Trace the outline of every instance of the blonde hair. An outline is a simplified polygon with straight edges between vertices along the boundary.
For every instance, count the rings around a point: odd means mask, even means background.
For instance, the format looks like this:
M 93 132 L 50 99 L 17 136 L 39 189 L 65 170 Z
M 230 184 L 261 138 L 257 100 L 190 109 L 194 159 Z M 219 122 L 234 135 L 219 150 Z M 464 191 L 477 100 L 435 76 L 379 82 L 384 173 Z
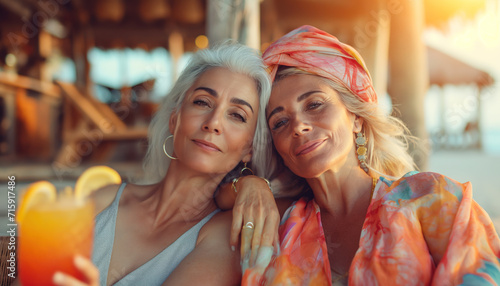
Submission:
M 186 93 L 192 85 L 204 72 L 216 67 L 222 67 L 247 76 L 254 80 L 259 94 L 259 110 L 257 124 L 252 146 L 253 150 L 252 160 L 250 164 L 258 176 L 264 176 L 269 170 L 269 163 L 270 151 L 266 147 L 272 143 L 265 117 L 265 107 L 269 99 L 271 88 L 270 80 L 260 55 L 257 51 L 241 44 L 227 41 L 212 48 L 201 50 L 195 53 L 169 93 L 165 96 L 151 122 L 148 132 L 148 149 L 143 164 L 146 179 L 143 181 L 148 183 L 160 181 L 166 174 L 171 160 L 165 155 L 162 147 L 165 140 L 170 135 L 169 126 L 170 115 L 181 107 Z M 236 169 L 241 169 L 240 164 L 229 174 L 230 178 L 236 173 Z M 225 177 L 224 182 L 229 179 Z
M 283 67 L 278 70 L 274 83 L 293 75 L 312 75 L 320 78 L 339 94 L 341 100 L 349 112 L 363 119 L 363 126 L 362 130 L 367 140 L 366 146 L 368 150 L 367 155 L 366 164 L 372 177 L 382 176 L 391 179 L 398 179 L 406 173 L 416 169 L 413 159 L 407 151 L 409 141 L 418 140 L 411 135 L 408 129 L 401 120 L 391 115 L 386 115 L 376 103 L 367 102 L 363 101 L 344 86 L 334 81 L 294 67 Z M 353 142 L 355 137 L 353 133 Z

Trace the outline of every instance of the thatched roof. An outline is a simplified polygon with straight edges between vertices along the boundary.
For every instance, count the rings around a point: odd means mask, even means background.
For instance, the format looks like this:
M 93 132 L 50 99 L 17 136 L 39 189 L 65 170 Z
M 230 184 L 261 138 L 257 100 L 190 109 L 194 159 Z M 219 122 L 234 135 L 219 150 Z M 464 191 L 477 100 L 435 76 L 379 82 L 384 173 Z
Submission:
M 5 38 L 8 30 L 20 36 L 28 29 L 22 28 L 27 25 L 37 28 L 43 26 L 54 34 L 69 36 L 76 30 L 84 30 L 92 35 L 94 45 L 102 48 L 123 47 L 140 47 L 148 49 L 158 46 L 168 46 L 168 35 L 175 31 L 183 35 L 185 50 L 196 49 L 194 42 L 195 37 L 206 32 L 206 19 L 207 1 L 203 0 L 62 0 L 47 1 L 26 0 L 0 0 L 0 28 L 0 36 L 5 44 L 9 44 L 9 40 Z M 320 26 L 320 23 L 326 23 L 334 17 L 340 18 L 352 17 L 360 13 L 369 13 L 390 4 L 379 1 L 367 0 L 334 1 L 330 0 L 262 0 L 261 5 L 261 17 L 275 17 L 282 30 L 287 31 L 305 23 Z M 486 5 L 486 0 L 424 0 L 427 25 L 439 26 L 455 15 L 460 14 L 471 17 Z M 275 27 L 265 26 L 266 20 L 262 18 L 261 35 L 270 35 Z M 38 23 L 45 19 L 53 19 L 50 26 Z M 230 1 L 220 1 L 221 5 L 235 5 Z
M 473 84 L 482 87 L 491 85 L 494 83 L 494 79 L 487 73 L 443 52 L 431 47 L 427 47 L 430 84 L 435 84 L 441 86 L 449 84 L 454 85 L 466 85 Z

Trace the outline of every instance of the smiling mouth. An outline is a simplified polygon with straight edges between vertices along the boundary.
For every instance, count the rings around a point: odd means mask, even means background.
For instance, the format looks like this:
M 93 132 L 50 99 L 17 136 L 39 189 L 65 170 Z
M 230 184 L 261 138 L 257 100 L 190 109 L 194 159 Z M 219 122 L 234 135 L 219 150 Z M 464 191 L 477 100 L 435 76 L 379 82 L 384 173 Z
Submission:
M 194 143 L 203 149 L 209 151 L 216 151 L 221 152 L 221 151 L 216 145 L 206 141 L 202 140 L 192 140 Z
M 325 139 L 321 139 L 317 140 L 311 141 L 303 145 L 296 149 L 296 156 L 304 155 L 311 152 L 315 150 L 327 140 Z

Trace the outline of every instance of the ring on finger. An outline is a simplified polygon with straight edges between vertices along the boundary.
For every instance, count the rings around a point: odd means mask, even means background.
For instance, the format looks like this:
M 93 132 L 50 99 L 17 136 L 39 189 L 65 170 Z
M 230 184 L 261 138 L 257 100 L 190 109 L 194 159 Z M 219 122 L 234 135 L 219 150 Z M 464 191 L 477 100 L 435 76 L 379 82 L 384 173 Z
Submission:
M 253 229 L 254 227 L 254 223 L 249 221 L 249 222 L 246 223 L 243 227 L 243 229 Z

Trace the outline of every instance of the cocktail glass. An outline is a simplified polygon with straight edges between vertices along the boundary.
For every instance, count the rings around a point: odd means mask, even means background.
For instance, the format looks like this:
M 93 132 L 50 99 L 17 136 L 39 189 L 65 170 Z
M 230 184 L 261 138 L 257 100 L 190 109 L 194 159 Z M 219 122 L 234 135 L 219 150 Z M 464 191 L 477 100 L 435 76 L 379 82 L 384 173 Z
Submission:
M 45 203 L 30 207 L 19 226 L 19 271 L 21 283 L 26 286 L 35 285 L 53 285 L 52 280 L 54 273 L 58 271 L 68 274 L 82 281 L 86 281 L 74 264 L 74 255 L 80 255 L 90 259 L 93 242 L 94 220 L 93 203 L 89 200 L 81 200 L 68 196 L 61 196 L 54 202 Z

